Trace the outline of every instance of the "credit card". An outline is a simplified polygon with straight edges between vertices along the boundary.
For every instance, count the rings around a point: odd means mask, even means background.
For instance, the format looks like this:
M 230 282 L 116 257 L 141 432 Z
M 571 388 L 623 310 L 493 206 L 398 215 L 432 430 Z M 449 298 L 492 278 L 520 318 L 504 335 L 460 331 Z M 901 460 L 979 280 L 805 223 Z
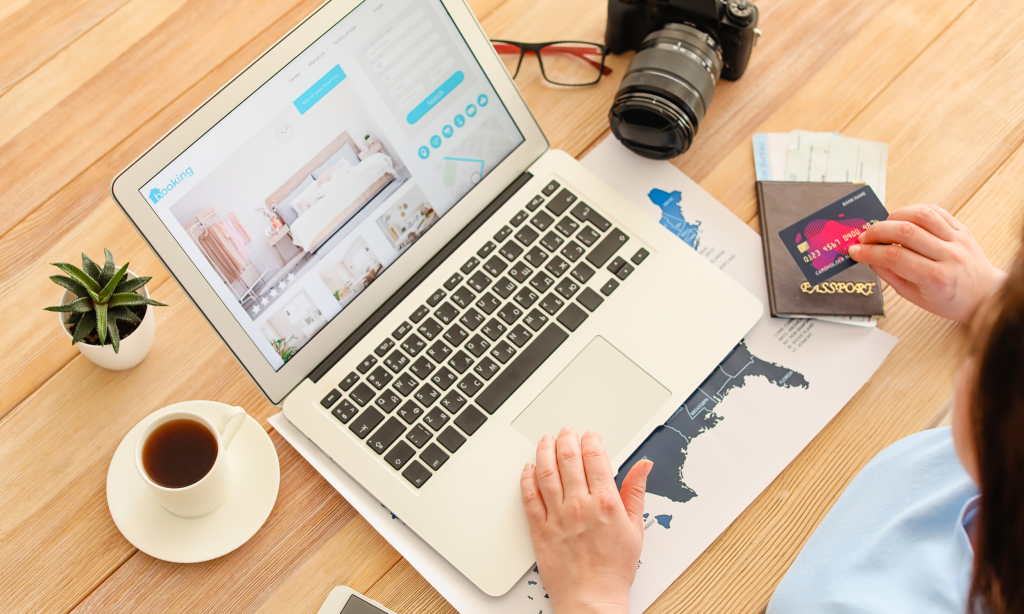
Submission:
M 858 238 L 869 226 L 888 218 L 889 214 L 869 185 L 865 186 L 830 204 L 779 232 L 780 237 L 808 281 L 812 284 L 818 284 L 857 264 L 849 255 L 848 250 L 851 245 L 858 243 Z

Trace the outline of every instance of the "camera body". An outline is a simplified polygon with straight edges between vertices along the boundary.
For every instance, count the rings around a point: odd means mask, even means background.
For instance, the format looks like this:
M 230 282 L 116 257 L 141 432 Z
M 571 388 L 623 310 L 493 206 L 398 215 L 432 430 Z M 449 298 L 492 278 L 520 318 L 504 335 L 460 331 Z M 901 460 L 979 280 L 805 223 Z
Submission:
M 732 80 L 739 79 L 745 72 L 759 32 L 757 28 L 759 14 L 757 7 L 747 0 L 608 0 L 608 17 L 605 41 L 611 53 L 618 54 L 631 50 L 639 50 L 646 36 L 673 23 L 689 25 L 712 36 L 717 42 L 722 54 L 723 63 L 721 78 Z

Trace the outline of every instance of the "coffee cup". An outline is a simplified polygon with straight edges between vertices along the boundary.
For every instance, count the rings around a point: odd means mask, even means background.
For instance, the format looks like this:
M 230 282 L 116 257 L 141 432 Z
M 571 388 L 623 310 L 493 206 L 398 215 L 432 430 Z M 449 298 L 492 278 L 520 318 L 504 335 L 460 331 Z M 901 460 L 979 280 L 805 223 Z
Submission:
M 136 469 L 160 504 L 171 513 L 184 517 L 197 517 L 211 512 L 225 501 L 231 485 L 231 473 L 227 450 L 247 416 L 244 409 L 214 402 L 194 401 L 174 405 L 172 410 L 162 414 L 144 429 L 137 441 L 135 449 Z M 210 417 L 194 410 L 200 405 Z

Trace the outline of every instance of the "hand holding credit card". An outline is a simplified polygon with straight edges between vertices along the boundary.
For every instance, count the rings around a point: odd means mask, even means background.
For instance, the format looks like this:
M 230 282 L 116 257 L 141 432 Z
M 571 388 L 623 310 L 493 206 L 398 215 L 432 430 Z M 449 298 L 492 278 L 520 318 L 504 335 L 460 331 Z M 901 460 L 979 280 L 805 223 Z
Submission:
M 779 235 L 807 280 L 814 286 L 857 264 L 849 255 L 848 248 L 857 243 L 859 236 L 872 225 L 888 218 L 889 214 L 872 189 L 867 185 L 811 214 L 798 222 L 780 231 Z

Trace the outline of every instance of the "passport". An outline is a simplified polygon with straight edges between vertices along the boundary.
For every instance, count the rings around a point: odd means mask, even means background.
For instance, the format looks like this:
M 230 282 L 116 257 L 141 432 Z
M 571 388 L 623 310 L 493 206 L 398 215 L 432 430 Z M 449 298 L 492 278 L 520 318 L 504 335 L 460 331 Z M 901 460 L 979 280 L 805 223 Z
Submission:
M 801 256 L 797 260 L 780 233 L 801 228 L 802 239 L 806 238 L 806 224 L 815 219 L 825 222 L 811 229 L 820 231 L 828 219 L 812 217 L 819 211 L 857 193 L 871 189 L 863 184 L 771 181 L 757 181 L 756 188 L 770 310 L 772 317 L 844 316 L 881 317 L 885 314 L 880 279 L 866 266 L 853 266 L 854 261 L 843 258 L 850 263 L 835 271 L 836 265 L 828 267 L 829 277 L 823 281 L 820 274 L 809 278 L 802 269 L 803 257 L 813 250 L 809 240 L 805 253 L 800 251 L 800 242 L 793 243 L 796 253 Z M 868 202 L 873 194 L 864 193 L 853 202 Z M 864 221 L 852 225 L 861 226 L 875 218 L 851 216 Z M 821 248 L 836 242 L 824 240 Z M 811 269 L 815 270 L 813 262 L 807 262 Z M 835 214 L 834 220 L 844 219 Z M 838 234 L 840 239 L 847 231 Z M 794 233 L 789 237 L 795 241 Z

